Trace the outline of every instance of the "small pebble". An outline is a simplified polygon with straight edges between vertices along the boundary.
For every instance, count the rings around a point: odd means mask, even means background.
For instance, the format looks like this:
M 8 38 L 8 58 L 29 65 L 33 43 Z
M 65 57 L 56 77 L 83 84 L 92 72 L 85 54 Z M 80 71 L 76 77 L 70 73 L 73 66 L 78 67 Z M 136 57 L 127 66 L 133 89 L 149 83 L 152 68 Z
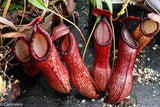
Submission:
M 26 93 L 28 91 L 24 90 L 23 93 Z
M 137 68 L 137 65 L 136 64 L 133 66 Z
M 155 75 L 158 77 L 160 77 L 160 75 L 158 74 Z
M 142 79 L 140 78 L 138 78 L 138 82 L 141 84 L 142 83 Z
M 112 105 L 111 104 L 107 104 L 106 107 L 112 107 Z
M 142 69 L 138 69 L 138 71 L 140 74 L 144 74 L 143 73 Z
M 139 62 L 139 59 L 136 59 L 137 62 Z
M 104 98 L 102 98 L 98 101 L 103 102 L 104 100 Z
M 136 107 L 136 104 L 134 102 L 133 107 Z
M 92 102 L 95 102 L 95 99 L 91 99 Z
M 127 96 L 125 99 L 129 100 L 130 98 L 130 96 Z
M 153 46 L 158 47 L 158 45 L 156 44 Z
M 156 50 L 156 47 L 152 47 L 153 50 Z
M 86 102 L 86 101 L 85 99 L 80 102 L 84 103 Z
M 153 93 L 156 93 L 156 90 L 154 90 Z
M 106 103 L 103 103 L 102 106 L 105 107 L 106 107 Z

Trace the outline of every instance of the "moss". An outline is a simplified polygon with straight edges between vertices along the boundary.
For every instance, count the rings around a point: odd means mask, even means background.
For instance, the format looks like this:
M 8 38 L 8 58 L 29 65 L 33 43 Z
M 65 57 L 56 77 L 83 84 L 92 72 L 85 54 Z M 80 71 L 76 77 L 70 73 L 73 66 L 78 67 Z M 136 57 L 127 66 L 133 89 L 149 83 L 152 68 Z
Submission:
M 82 48 L 84 46 L 81 44 L 79 44 L 79 47 Z
M 10 12 L 14 12 L 19 10 L 23 10 L 23 4 L 24 4 L 23 0 L 12 0 L 10 4 L 8 12 L 9 11 Z M 4 9 L 7 3 L 7 0 L 4 0 L 4 1 L 1 7 L 2 8 Z

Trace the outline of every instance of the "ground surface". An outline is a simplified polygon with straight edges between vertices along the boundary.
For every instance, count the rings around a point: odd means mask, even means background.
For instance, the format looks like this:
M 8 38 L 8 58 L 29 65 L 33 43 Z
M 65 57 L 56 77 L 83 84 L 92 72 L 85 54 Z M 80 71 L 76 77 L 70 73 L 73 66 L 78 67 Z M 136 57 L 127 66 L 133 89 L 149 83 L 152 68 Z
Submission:
M 52 89 L 49 85 L 47 79 L 42 72 L 37 76 L 33 78 L 31 78 L 22 73 L 23 72 L 20 66 L 16 72 L 17 76 L 20 80 L 21 81 L 20 85 L 21 89 L 21 96 L 13 103 L 22 103 L 24 107 L 102 107 L 103 105 L 102 101 L 104 97 L 104 95 L 98 99 L 94 100 L 88 99 L 79 94 L 74 87 L 75 86 L 72 86 L 72 90 L 70 94 L 66 95 L 61 94 Z M 144 82 L 134 85 L 130 94 L 131 98 L 134 102 L 134 104 L 138 107 L 159 107 L 160 105 L 160 85 L 151 81 L 147 82 L 148 81 L 144 81 Z M 160 72 L 160 41 L 160 35 L 158 35 L 144 50 L 138 58 L 140 60 L 139 64 L 143 67 L 146 67 L 153 70 L 154 71 Z M 76 9 L 80 14 L 80 16 L 77 22 L 77 24 L 84 34 L 86 38 L 87 39 L 89 35 L 88 22 L 89 4 L 89 0 L 77 0 L 77 5 Z M 94 57 L 93 42 L 90 42 L 85 58 L 85 64 L 86 64 L 90 71 L 92 71 L 92 67 L 94 59 Z M 82 54 L 84 44 L 82 39 L 79 33 L 75 30 L 73 32 L 77 40 L 79 48 Z M 132 7 L 130 8 L 129 9 L 129 15 L 133 15 L 143 17 L 145 16 L 142 16 L 144 12 L 140 10 L 136 7 Z M 133 31 L 137 25 L 137 23 L 133 23 L 129 25 L 129 28 Z M 158 46 L 155 51 L 153 47 L 157 47 Z M 114 25 L 117 26 L 119 25 Z

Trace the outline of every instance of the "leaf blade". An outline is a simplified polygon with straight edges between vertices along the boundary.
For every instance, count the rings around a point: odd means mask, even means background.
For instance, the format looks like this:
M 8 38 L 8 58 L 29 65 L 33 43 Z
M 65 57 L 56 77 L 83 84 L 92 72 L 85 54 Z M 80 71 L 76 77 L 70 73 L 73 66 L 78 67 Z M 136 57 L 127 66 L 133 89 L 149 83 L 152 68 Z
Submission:
M 127 8 L 129 1 L 130 0 L 126 0 L 123 5 L 121 11 L 116 15 L 119 16 L 120 16 L 124 14 L 124 10 Z
M 20 37 L 25 37 L 27 35 L 19 32 L 8 32 L 10 33 L 6 33 L 0 36 L 7 38 Z
M 102 2 L 101 0 L 96 0 L 97 4 L 97 8 L 102 9 L 103 9 Z
M 95 7 L 101 9 L 103 9 L 102 2 L 101 0 L 90 0 L 91 3 L 94 7 L 95 9 Z
M 96 4 L 96 0 L 90 0 L 91 3 L 94 7 L 95 9 Z
M 17 30 L 16 26 L 11 22 L 8 20 L 2 17 L 0 17 L 0 23 L 4 25 L 6 25 L 10 27 L 15 30 Z
M 29 2 L 38 8 L 44 10 L 48 10 L 48 9 L 45 5 L 41 0 L 29 0 Z
M 112 0 L 104 0 L 107 4 L 110 12 L 113 13 Z

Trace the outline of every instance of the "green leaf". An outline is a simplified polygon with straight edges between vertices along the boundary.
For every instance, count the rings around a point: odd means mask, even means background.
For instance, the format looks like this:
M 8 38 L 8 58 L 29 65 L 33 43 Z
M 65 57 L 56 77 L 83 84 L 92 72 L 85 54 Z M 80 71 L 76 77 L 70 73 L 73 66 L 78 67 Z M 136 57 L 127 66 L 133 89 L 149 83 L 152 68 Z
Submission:
M 103 8 L 102 3 L 102 1 L 100 0 L 90 0 L 92 5 L 93 5 L 95 9 L 95 7 L 101 9 Z
M 90 0 L 92 5 L 94 6 L 95 9 L 96 4 L 96 0 Z
M 126 0 L 123 5 L 121 11 L 116 15 L 119 16 L 120 16 L 124 14 L 125 13 L 124 9 L 125 10 L 128 5 L 128 4 L 130 0 Z
M 44 10 L 48 10 L 48 9 L 41 0 L 29 0 L 29 2 L 38 8 Z
M 89 54 L 89 57 L 92 57 L 92 54 Z
M 110 12 L 113 13 L 112 2 L 112 0 L 104 0 L 107 4 Z
M 101 17 L 102 16 L 100 16 L 96 18 L 96 23 L 95 21 L 96 24 L 100 21 Z
M 97 6 L 98 7 L 96 8 L 103 9 L 102 2 L 101 0 L 96 0 Z
M 79 44 L 79 47 L 82 48 L 84 46 L 81 44 Z

